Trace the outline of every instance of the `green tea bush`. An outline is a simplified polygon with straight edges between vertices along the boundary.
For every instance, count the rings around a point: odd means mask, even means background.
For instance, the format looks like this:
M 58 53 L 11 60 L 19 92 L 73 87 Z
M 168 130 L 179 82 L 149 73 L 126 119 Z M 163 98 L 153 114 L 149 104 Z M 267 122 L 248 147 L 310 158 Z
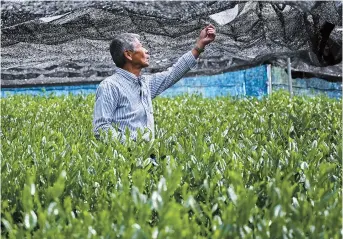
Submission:
M 92 117 L 95 95 L 58 97 L 16 96 L 1 99 L 1 234 L 3 238 L 216 238 L 342 238 L 342 208 L 342 101 L 319 97 L 312 98 L 295 97 L 291 100 L 285 92 L 277 92 L 270 97 L 259 100 L 253 98 L 243 99 L 222 98 L 208 99 L 197 96 L 184 96 L 171 99 L 159 98 L 154 101 L 156 127 L 156 141 L 148 143 L 139 139 L 135 142 L 127 141 L 123 146 L 115 140 L 97 141 L 92 132 Z M 157 155 L 159 165 L 155 167 L 148 162 L 151 152 Z

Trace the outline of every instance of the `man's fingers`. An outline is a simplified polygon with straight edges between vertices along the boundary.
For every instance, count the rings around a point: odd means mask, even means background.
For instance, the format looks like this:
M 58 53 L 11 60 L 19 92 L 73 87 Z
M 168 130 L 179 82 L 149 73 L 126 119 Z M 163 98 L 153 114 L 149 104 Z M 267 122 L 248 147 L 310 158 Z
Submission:
M 209 35 L 211 35 L 215 34 L 215 30 L 208 30 L 207 33 Z
M 206 29 L 210 28 L 214 28 L 215 27 L 211 24 L 210 23 L 207 27 L 206 25 Z
M 206 31 L 210 29 L 215 29 L 215 27 L 211 24 L 207 25 L 203 30 L 207 30 Z

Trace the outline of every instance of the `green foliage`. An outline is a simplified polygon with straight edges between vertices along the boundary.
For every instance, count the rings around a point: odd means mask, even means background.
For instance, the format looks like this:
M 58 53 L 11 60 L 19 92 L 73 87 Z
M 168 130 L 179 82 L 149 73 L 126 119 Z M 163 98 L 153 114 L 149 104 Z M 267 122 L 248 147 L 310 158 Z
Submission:
M 2 237 L 7 238 L 326 238 L 341 238 L 342 213 L 342 102 L 322 97 L 311 98 L 295 97 L 291 100 L 285 92 L 277 92 L 270 97 L 259 100 L 253 98 L 236 100 L 229 98 L 206 99 L 199 96 L 183 96 L 172 99 L 158 98 L 154 103 L 156 126 L 156 141 L 149 143 L 140 140 L 122 145 L 115 141 L 97 141 L 92 132 L 92 119 L 94 95 L 57 97 L 13 96 L 1 100 L 1 188 L 2 192 L 1 209 Z M 148 159 L 151 152 L 157 155 L 159 166 L 155 167 L 150 164 Z

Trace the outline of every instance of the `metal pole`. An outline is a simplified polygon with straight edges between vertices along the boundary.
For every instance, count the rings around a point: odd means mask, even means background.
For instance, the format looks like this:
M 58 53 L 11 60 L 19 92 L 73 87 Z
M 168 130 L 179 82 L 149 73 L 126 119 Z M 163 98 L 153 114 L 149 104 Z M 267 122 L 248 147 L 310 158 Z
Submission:
M 288 80 L 289 90 L 290 96 L 292 99 L 293 94 L 292 83 L 291 68 L 291 63 L 290 58 L 287 58 L 287 64 Z
M 268 82 L 267 80 L 268 90 L 268 95 L 271 95 L 272 93 L 272 79 L 271 70 L 271 66 L 269 63 L 267 66 L 267 78 Z

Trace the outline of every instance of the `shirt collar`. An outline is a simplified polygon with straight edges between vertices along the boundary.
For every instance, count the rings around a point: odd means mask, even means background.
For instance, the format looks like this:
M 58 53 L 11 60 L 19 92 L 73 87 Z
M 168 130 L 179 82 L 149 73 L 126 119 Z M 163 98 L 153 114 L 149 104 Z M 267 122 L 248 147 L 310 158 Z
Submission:
M 125 78 L 135 83 L 140 83 L 138 82 L 143 80 L 143 79 L 142 75 L 138 76 L 138 77 L 132 73 L 128 71 L 118 67 L 115 67 L 115 72 L 119 74 Z

